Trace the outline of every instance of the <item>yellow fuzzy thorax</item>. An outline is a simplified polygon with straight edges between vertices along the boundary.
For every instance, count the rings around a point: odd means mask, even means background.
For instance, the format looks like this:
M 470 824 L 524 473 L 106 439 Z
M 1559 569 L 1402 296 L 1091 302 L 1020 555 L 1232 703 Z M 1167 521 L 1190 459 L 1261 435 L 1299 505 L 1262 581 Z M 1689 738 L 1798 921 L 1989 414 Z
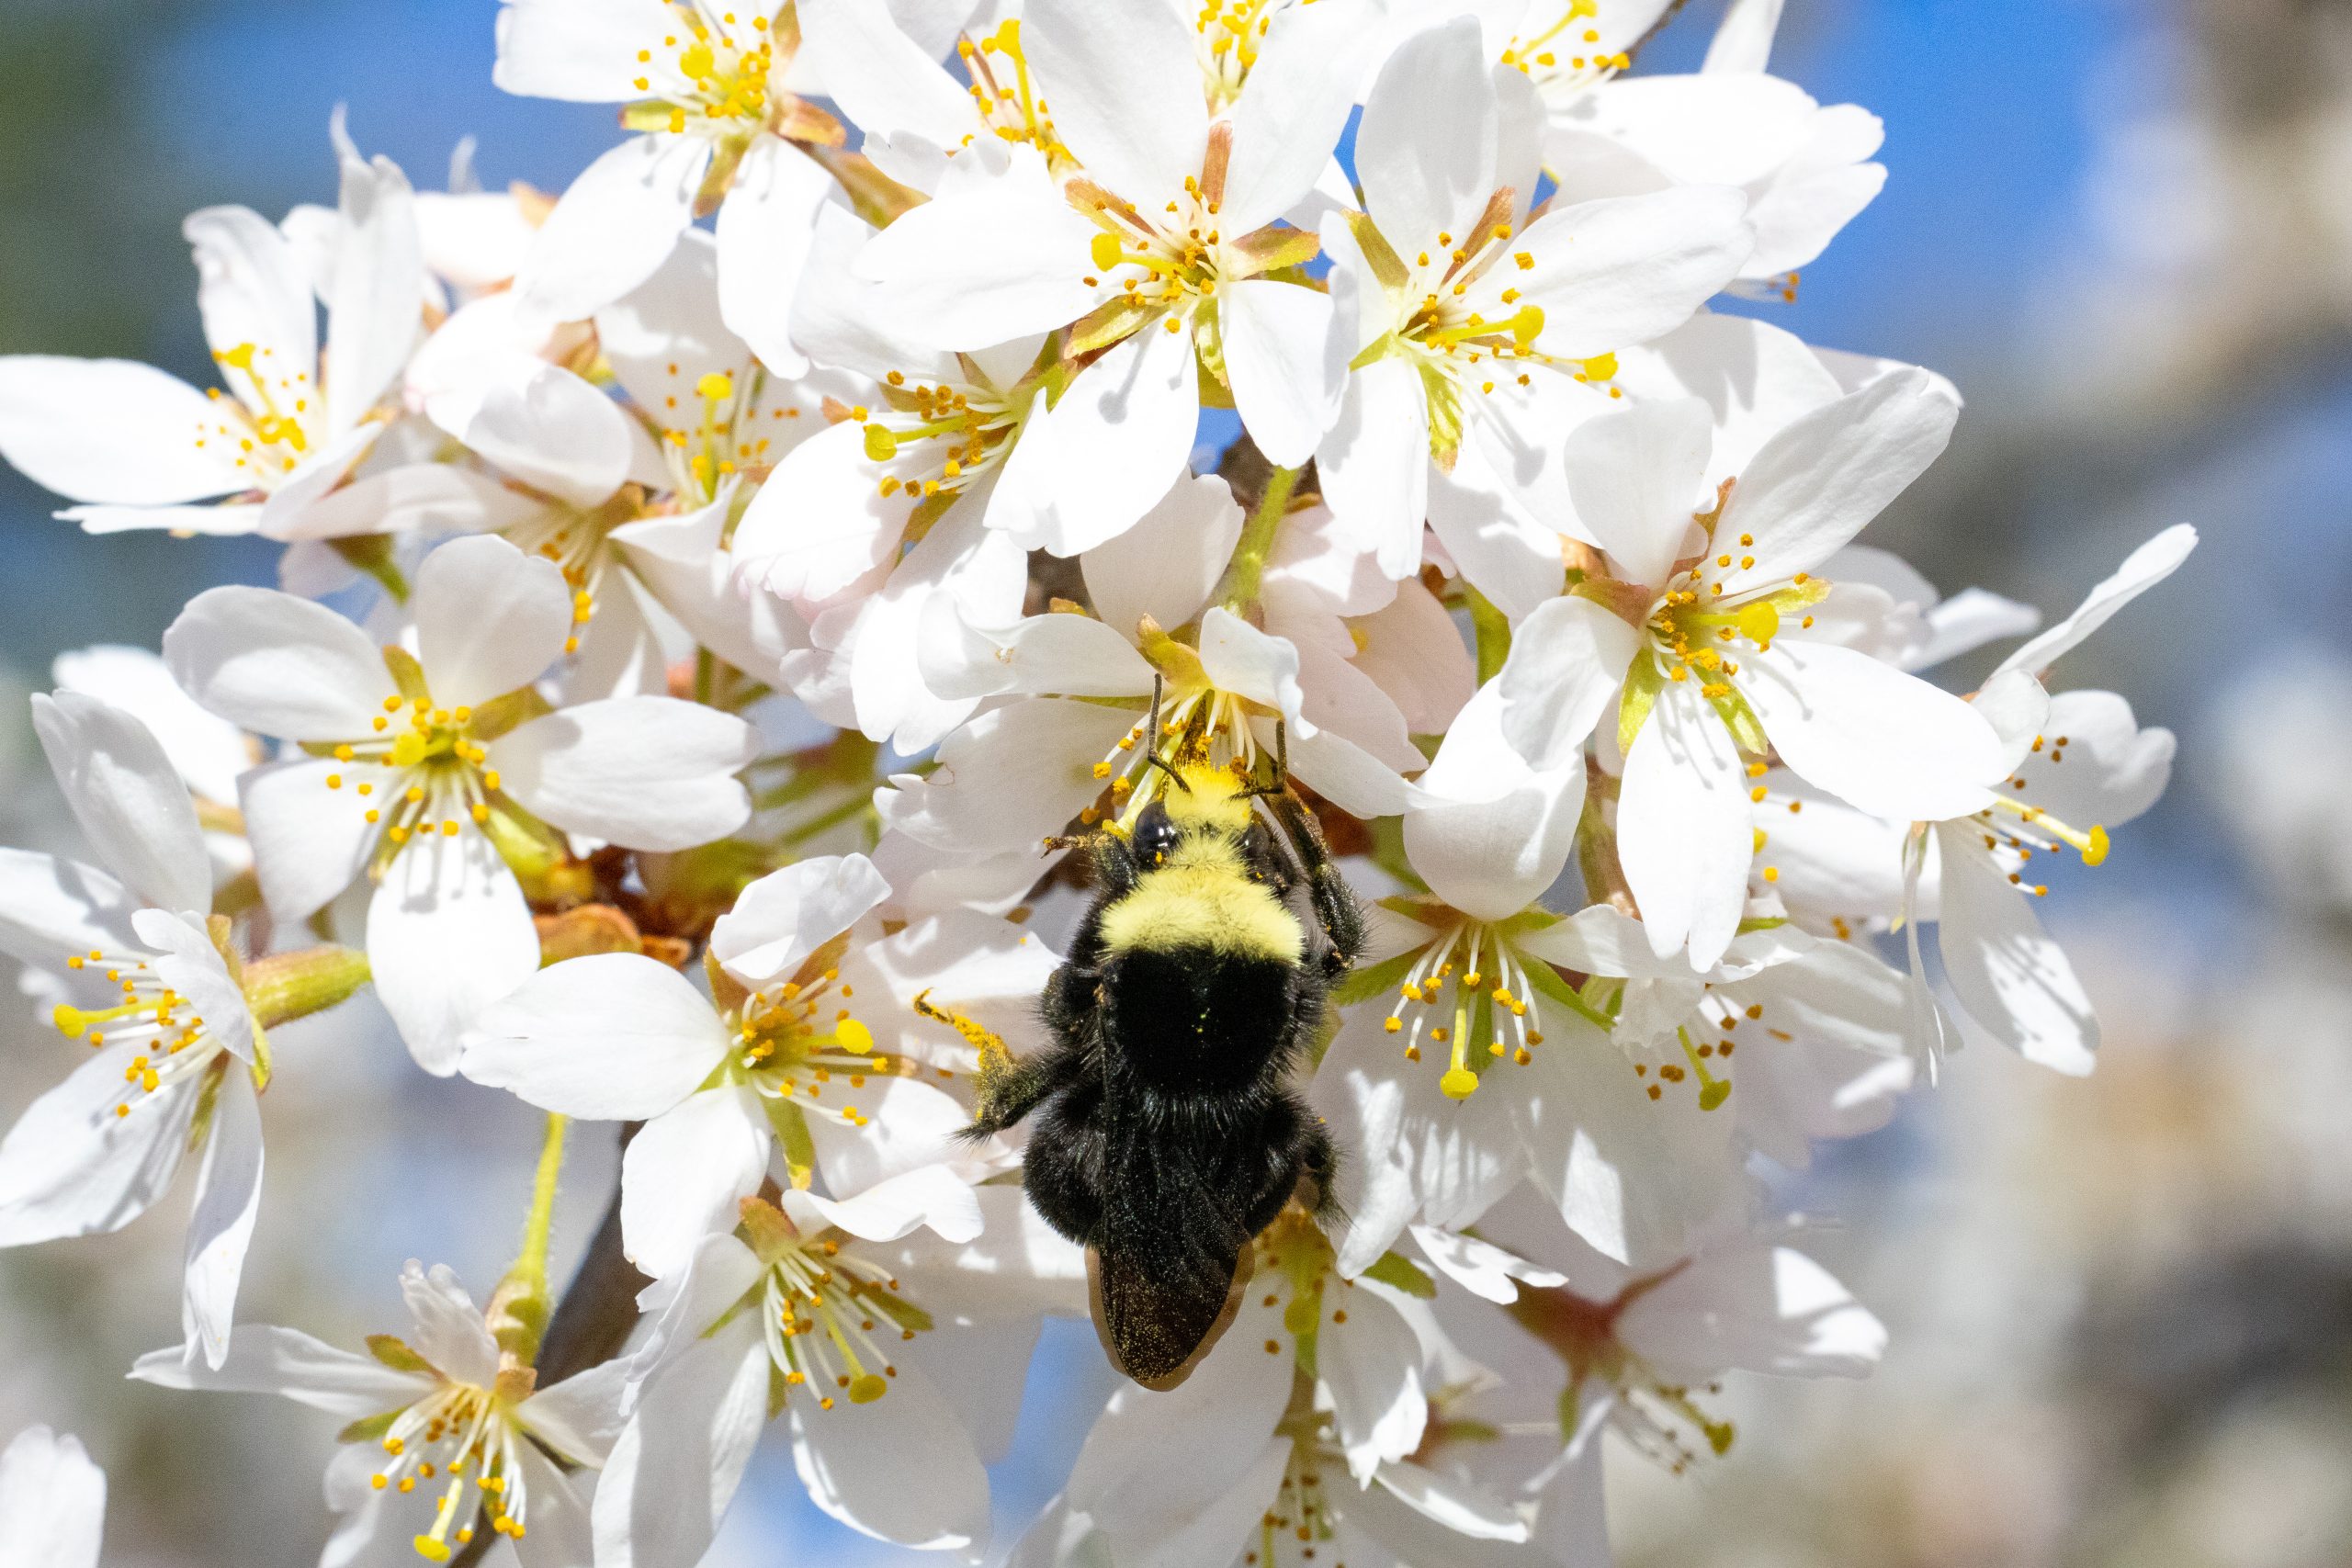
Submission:
M 1184 763 L 1176 770 L 1182 787 L 1168 790 L 1159 799 L 1171 822 L 1187 837 L 1204 829 L 1238 838 L 1250 826 L 1251 812 L 1248 795 L 1243 795 L 1244 782 L 1230 768 L 1202 763 Z
M 1100 930 L 1106 949 L 1114 953 L 1205 948 L 1217 953 L 1296 964 L 1305 955 L 1305 933 L 1296 917 L 1262 884 L 1251 880 L 1237 838 L 1217 830 L 1185 831 L 1165 865 L 1144 873 L 1136 887 L 1105 910 Z M 1246 826 L 1247 800 L 1234 799 L 1229 803 Z

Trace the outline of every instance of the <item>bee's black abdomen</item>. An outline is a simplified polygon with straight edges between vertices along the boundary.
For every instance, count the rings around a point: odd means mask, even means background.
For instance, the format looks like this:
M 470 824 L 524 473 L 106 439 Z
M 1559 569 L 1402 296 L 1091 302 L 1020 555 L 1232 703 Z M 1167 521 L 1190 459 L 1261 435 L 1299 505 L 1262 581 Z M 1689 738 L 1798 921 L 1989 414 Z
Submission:
M 1236 1091 L 1261 1079 L 1270 1060 L 1287 1053 L 1299 1004 L 1299 965 L 1274 960 L 1197 947 L 1125 952 L 1105 964 L 1102 986 L 1105 1029 L 1120 1041 L 1119 1066 L 1143 1087 L 1175 1094 L 1216 1094 Z

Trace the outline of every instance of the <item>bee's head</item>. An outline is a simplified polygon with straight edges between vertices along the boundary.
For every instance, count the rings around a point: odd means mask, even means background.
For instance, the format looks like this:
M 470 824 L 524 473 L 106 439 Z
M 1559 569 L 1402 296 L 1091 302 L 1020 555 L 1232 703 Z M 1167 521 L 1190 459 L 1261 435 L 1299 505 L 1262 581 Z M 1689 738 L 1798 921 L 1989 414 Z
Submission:
M 1207 834 L 1238 839 L 1250 826 L 1251 811 L 1242 781 L 1227 767 L 1188 761 L 1171 770 L 1171 788 L 1145 807 L 1135 822 L 1130 843 L 1138 861 L 1148 868 L 1165 864 L 1183 837 Z

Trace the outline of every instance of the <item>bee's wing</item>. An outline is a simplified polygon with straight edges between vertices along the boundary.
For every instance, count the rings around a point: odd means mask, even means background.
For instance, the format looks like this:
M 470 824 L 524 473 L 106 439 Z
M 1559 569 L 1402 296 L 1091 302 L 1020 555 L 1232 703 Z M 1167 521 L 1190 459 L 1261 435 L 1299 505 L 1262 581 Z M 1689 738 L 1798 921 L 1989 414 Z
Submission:
M 1181 1244 L 1142 1248 L 1114 1246 L 1087 1249 L 1091 1310 L 1100 1340 L 1114 1367 L 1142 1386 L 1163 1393 L 1182 1383 L 1231 1325 L 1242 1303 L 1253 1265 L 1247 1248 L 1227 1265 Z

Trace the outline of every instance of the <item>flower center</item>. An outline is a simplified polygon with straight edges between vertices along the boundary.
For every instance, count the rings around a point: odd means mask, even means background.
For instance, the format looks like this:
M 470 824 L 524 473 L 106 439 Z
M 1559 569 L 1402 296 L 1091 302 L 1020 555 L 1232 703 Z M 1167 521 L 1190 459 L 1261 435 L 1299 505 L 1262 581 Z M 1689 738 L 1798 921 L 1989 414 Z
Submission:
M 136 1090 L 116 1107 L 117 1118 L 130 1117 L 134 1102 L 145 1103 L 165 1088 L 199 1078 L 226 1059 L 224 1049 L 206 1033 L 204 1020 L 191 1010 L 187 1001 L 154 976 L 146 958 L 94 950 L 66 959 L 70 970 L 96 970 L 120 987 L 124 1000 L 112 1008 L 88 1010 L 60 1003 L 52 1011 L 52 1024 L 68 1039 L 85 1039 L 93 1050 L 112 1043 L 141 1043 L 143 1047 L 125 1066 L 125 1079 Z
M 1494 1061 L 1507 1056 L 1522 1066 L 1532 1061 L 1532 1051 L 1544 1037 L 1528 1022 L 1533 981 L 1527 967 L 1489 923 L 1457 916 L 1442 934 L 1414 955 L 1385 1027 L 1390 1034 L 1404 1034 L 1406 1059 L 1419 1062 L 1423 1039 L 1446 1049 L 1448 1066 L 1440 1081 L 1441 1092 L 1456 1100 L 1466 1100 L 1479 1086 L 1483 1071 Z
M 1213 114 L 1227 109 L 1238 96 L 1261 52 L 1275 15 L 1287 8 L 1291 0 L 1204 0 L 1194 22 L 1198 41 L 1196 48 L 1208 105 Z
M 724 13 L 717 28 L 695 8 L 673 0 L 678 29 L 664 35 L 659 51 L 641 48 L 636 56 L 640 66 L 650 67 L 659 57 L 684 80 L 680 96 L 635 107 L 630 117 L 639 129 L 663 129 L 683 134 L 692 121 L 703 131 L 717 135 L 735 134 L 766 121 L 770 107 L 769 80 L 775 55 L 767 17 L 756 14 L 740 24 L 734 12 Z M 640 74 L 633 84 L 639 92 L 652 91 L 651 76 Z
M 384 774 L 370 778 L 334 771 L 325 776 L 326 788 L 338 793 L 347 788 L 361 801 L 366 822 L 383 825 L 383 836 L 395 852 L 417 833 L 457 836 L 462 816 L 487 824 L 502 781 L 496 770 L 485 770 L 488 750 L 474 738 L 475 710 L 463 705 L 449 710 L 435 706 L 427 693 L 412 698 L 386 697 L 383 713 L 374 720 L 375 736 L 335 745 L 332 753 L 335 761 Z M 575 616 L 584 617 L 584 592 L 575 603 Z
M 1021 43 L 1019 19 L 1008 18 L 977 45 L 968 38 L 959 38 L 956 50 L 971 78 L 969 89 L 982 123 L 1003 141 L 1034 145 L 1052 162 L 1066 162 L 1069 156 L 1054 133 L 1046 103 L 1036 91 Z
M 820 1410 L 832 1410 L 840 1395 L 857 1404 L 884 1398 L 898 1370 L 882 1346 L 891 1340 L 907 1341 L 933 1326 L 930 1314 L 901 1294 L 899 1282 L 886 1267 L 845 1248 L 835 1232 L 808 1236 L 772 1209 L 756 1235 L 762 1258 L 769 1266 L 761 1292 L 763 1331 L 771 1359 L 788 1388 L 813 1391 Z
M 1521 1283 L 1518 1299 L 1504 1310 L 1561 1357 L 1568 1371 L 1568 1384 L 1562 1398 L 1561 1427 L 1564 1437 L 1575 1431 L 1577 1391 L 1589 1378 L 1610 1382 L 1619 1395 L 1611 1422 L 1636 1449 L 1674 1473 L 1680 1474 L 1699 1459 L 1699 1445 L 1718 1457 L 1728 1451 L 1736 1435 L 1733 1423 L 1716 1418 L 1697 1398 L 1719 1394 L 1721 1384 L 1710 1383 L 1697 1390 L 1664 1379 L 1617 1337 L 1616 1327 L 1626 1307 L 1680 1271 L 1685 1264 L 1637 1280 L 1610 1300 L 1598 1302 L 1577 1295 L 1565 1286 L 1537 1287 Z
M 865 426 L 865 453 L 873 462 L 896 464 L 898 471 L 884 474 L 877 487 L 886 498 L 904 491 L 923 500 L 958 492 L 1005 456 L 1022 423 L 1022 412 L 1008 399 L 974 384 L 910 384 L 902 372 L 892 370 L 882 394 L 888 408 L 879 414 L 858 407 L 850 414 Z
M 487 1510 L 493 1531 L 519 1540 L 526 1533 L 526 1498 L 517 1450 L 524 1440 L 499 1394 L 476 1385 L 449 1382 L 395 1416 L 380 1441 L 389 1462 L 370 1478 L 372 1488 L 406 1494 L 440 1492 L 433 1526 L 413 1538 L 414 1551 L 431 1562 L 445 1562 L 473 1539 L 472 1522 L 478 1510 Z
M 1602 34 L 1592 24 L 1600 18 L 1600 0 L 1568 0 L 1547 25 L 1530 32 L 1515 34 L 1500 58 L 1502 63 L 1515 67 L 1532 81 L 1543 95 L 1555 106 L 1585 91 L 1632 65 L 1631 57 L 1623 51 L 1611 53 L 1600 51 Z
M 871 1029 L 853 1015 L 854 987 L 840 981 L 839 968 L 828 966 L 746 998 L 734 1018 L 738 1049 L 729 1060 L 729 1074 L 771 1100 L 806 1100 L 808 1110 L 860 1127 L 869 1119 L 847 1100 L 835 1078 L 845 1078 L 849 1092 L 865 1087 L 868 1075 L 893 1076 L 900 1066 L 888 1055 L 875 1055 Z M 843 1102 L 827 1103 L 829 1094 Z
M 219 421 L 209 427 L 198 424 L 195 446 L 204 449 L 216 441 L 235 447 L 234 466 L 251 477 L 254 490 L 271 490 L 297 467 L 311 444 L 304 423 L 311 408 L 308 371 L 274 375 L 274 351 L 248 342 L 212 355 L 234 398 L 224 396 L 220 389 L 208 389 L 208 396 L 218 407 Z

